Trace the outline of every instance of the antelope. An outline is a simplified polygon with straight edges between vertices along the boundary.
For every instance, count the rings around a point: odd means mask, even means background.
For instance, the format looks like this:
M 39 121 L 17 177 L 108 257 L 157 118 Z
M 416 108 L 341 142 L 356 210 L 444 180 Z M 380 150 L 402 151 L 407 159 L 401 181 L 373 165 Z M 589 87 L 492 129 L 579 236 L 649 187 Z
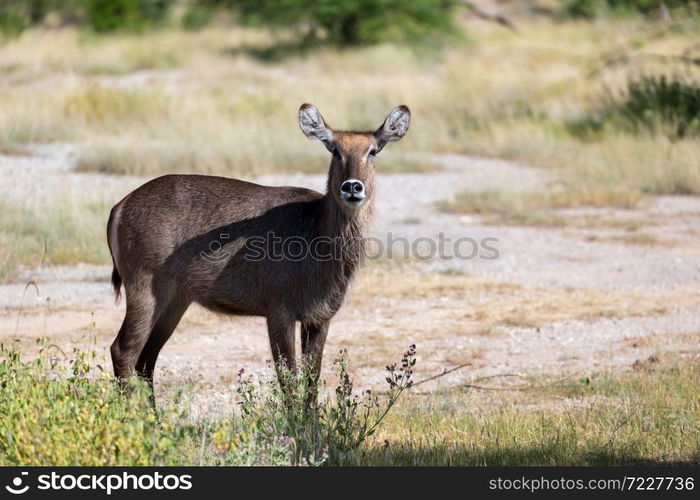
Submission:
M 318 380 L 329 323 L 342 304 L 349 285 L 364 259 L 363 236 L 370 230 L 374 209 L 375 181 L 374 159 L 387 143 L 400 140 L 409 128 L 410 112 L 406 106 L 395 107 L 375 132 L 340 131 L 329 127 L 315 106 L 304 104 L 299 109 L 299 127 L 309 139 L 320 141 L 332 155 L 325 194 L 299 187 L 270 187 L 231 178 L 200 175 L 167 175 L 153 179 L 127 195 L 112 208 L 107 225 L 107 239 L 113 262 L 112 283 L 118 301 L 123 284 L 126 297 L 125 318 L 110 350 L 116 378 L 122 382 L 135 375 L 145 378 L 152 388 L 156 359 L 192 301 L 219 314 L 265 316 L 274 365 L 295 371 L 295 324 L 301 322 L 302 356 L 309 362 L 313 389 Z M 261 243 L 270 237 L 315 243 L 318 254 L 299 258 L 277 258 L 261 250 Z M 343 249 L 326 259 L 334 245 Z

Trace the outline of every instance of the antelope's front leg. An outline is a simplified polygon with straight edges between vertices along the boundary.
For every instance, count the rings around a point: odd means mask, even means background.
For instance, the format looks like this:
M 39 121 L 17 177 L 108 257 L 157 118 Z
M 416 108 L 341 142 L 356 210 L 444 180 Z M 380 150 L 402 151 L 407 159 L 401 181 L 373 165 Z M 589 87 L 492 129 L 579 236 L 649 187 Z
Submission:
M 317 385 L 321 370 L 322 362 L 322 357 L 329 326 L 329 320 L 317 323 L 302 322 L 301 327 L 302 355 L 303 353 L 304 362 L 308 363 L 310 373 L 309 388 L 309 393 L 307 397 L 307 404 L 311 406 L 316 404 L 318 392 Z
M 294 389 L 288 386 L 296 376 L 295 341 L 294 337 L 295 329 L 295 321 L 293 316 L 282 313 L 277 313 L 268 315 L 267 320 L 268 332 L 273 358 L 279 381 L 283 391 L 288 393 Z

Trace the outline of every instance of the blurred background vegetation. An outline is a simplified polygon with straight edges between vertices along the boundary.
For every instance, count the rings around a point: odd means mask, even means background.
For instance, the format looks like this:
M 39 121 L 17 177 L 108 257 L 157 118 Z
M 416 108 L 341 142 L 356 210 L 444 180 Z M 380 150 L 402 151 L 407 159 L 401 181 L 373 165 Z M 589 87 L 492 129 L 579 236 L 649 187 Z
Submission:
M 308 143 L 295 128 L 296 114 L 300 102 L 314 102 L 334 126 L 373 130 L 391 107 L 404 102 L 413 110 L 412 130 L 400 147 L 382 154 L 379 165 L 384 174 L 440 169 L 437 154 L 450 153 L 499 157 L 549 169 L 556 182 L 542 187 L 542 192 L 523 200 L 503 186 L 503 192 L 472 195 L 444 206 L 451 211 L 514 213 L 524 210 L 582 206 L 634 207 L 650 195 L 699 195 L 700 187 L 700 0 L 315 0 L 0 0 L 0 152 L 13 155 L 34 155 L 39 144 L 70 147 L 72 164 L 78 172 L 147 176 L 176 172 L 198 172 L 250 177 L 271 172 L 323 173 L 328 165 L 322 149 Z M 125 193 L 117 187 L 87 194 L 66 189 L 21 203 L 0 191 L 0 258 L 7 277 L 16 263 L 108 262 L 101 235 L 106 209 Z M 503 219 L 512 223 L 544 221 L 548 218 L 515 216 Z
M 80 26 L 101 33 L 120 31 L 142 32 L 149 29 L 178 24 L 187 29 L 200 29 L 212 23 L 218 14 L 227 13 L 235 16 L 238 21 L 247 25 L 271 28 L 282 26 L 294 28 L 308 40 L 323 40 L 329 43 L 340 44 L 370 43 L 385 40 L 421 36 L 443 30 L 451 30 L 453 26 L 452 12 L 459 0 L 315 0 L 195 0 L 188 2 L 176 0 L 4 0 L 0 4 L 0 23 L 5 36 L 17 36 L 28 27 L 52 23 Z
M 479 5 L 495 3 L 460 0 L 192 0 L 1 0 L 0 5 L 0 26 L 5 36 L 17 36 L 29 27 L 53 24 L 81 26 L 99 33 L 122 31 L 140 32 L 158 27 L 179 25 L 187 29 L 198 29 L 209 25 L 223 13 L 231 14 L 239 23 L 271 29 L 278 27 L 294 28 L 305 39 L 343 45 L 381 42 L 380 41 L 413 39 L 455 30 L 455 12 L 458 7 L 482 12 Z M 557 19 L 576 18 L 592 19 L 605 16 L 626 17 L 639 15 L 648 17 L 697 16 L 700 11 L 700 0 L 562 0 L 517 2 L 510 0 L 502 0 L 501 4 L 520 4 L 518 10 L 528 10 L 533 14 L 547 15 Z

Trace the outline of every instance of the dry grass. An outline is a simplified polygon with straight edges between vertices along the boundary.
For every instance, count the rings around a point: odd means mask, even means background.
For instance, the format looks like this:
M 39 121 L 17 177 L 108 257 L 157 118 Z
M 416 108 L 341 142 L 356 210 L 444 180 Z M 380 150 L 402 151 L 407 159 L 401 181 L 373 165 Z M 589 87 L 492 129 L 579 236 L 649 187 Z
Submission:
M 634 245 L 654 247 L 672 247 L 678 244 L 676 241 L 668 239 L 662 239 L 652 234 L 646 233 L 639 233 L 637 234 L 628 234 L 624 235 L 603 237 L 592 235 L 586 238 L 587 241 L 612 242 L 621 242 L 625 244 Z
M 0 48 L 0 66 L 11 68 L 11 77 L 4 81 L 1 102 L 4 112 L 0 120 L 0 143 L 63 141 L 88 142 L 79 161 L 80 169 L 125 174 L 149 174 L 176 171 L 198 171 L 246 175 L 275 171 L 325 171 L 328 159 L 320 160 L 322 148 L 305 140 L 295 125 L 298 104 L 311 100 L 323 110 L 329 122 L 343 128 L 376 129 L 391 108 L 402 101 L 409 102 L 418 91 L 414 80 L 418 61 L 411 51 L 390 46 L 370 48 L 355 52 L 320 51 L 310 60 L 293 59 L 273 65 L 256 60 L 239 49 L 252 43 L 269 43 L 263 34 L 235 28 L 231 30 L 215 29 L 200 33 L 160 32 L 141 37 L 88 38 L 67 29 L 55 35 L 35 31 Z M 416 160 L 401 152 L 386 152 L 377 162 L 386 171 L 425 171 L 437 168 L 437 163 Z M 138 60 L 145 54 L 176 53 L 177 71 L 142 71 L 158 69 L 158 64 L 144 64 Z M 345 72 L 343 64 L 351 64 L 353 71 Z M 98 75 L 95 68 L 111 68 Z M 369 70 L 377 74 L 369 79 Z M 134 71 L 139 73 L 113 76 Z
M 555 188 L 549 191 L 539 192 L 521 192 L 502 189 L 477 192 L 463 192 L 453 199 L 437 204 L 442 210 L 453 213 L 470 213 L 485 216 L 485 222 L 496 224 L 554 226 L 570 225 L 572 221 L 556 213 L 554 209 L 567 208 L 613 206 L 623 208 L 633 208 L 640 199 L 640 192 L 603 186 L 595 188 L 588 187 L 578 188 Z M 587 225 L 586 221 L 580 220 L 577 221 Z
M 85 172 L 94 171 L 111 174 L 150 176 L 165 173 L 189 173 L 194 172 L 206 174 L 253 176 L 278 171 L 318 174 L 326 172 L 329 160 L 323 152 L 299 151 L 294 154 L 285 154 L 281 151 L 271 151 L 269 155 L 259 153 L 255 148 L 255 143 L 249 143 L 252 147 L 247 151 L 232 151 L 229 145 L 223 142 L 205 141 L 201 143 L 188 143 L 184 144 L 165 142 L 137 143 L 121 141 L 111 141 L 88 149 L 77 159 L 76 170 Z M 383 173 L 427 172 L 440 170 L 442 166 L 436 162 L 416 160 L 405 154 L 393 154 L 389 153 L 376 162 Z
M 502 326 L 528 328 L 571 320 L 589 321 L 601 318 L 616 318 L 664 314 L 668 312 L 666 307 L 660 304 L 672 304 L 676 307 L 691 307 L 700 297 L 694 288 L 670 291 L 640 292 L 608 291 L 589 289 L 555 289 L 489 281 L 461 275 L 424 274 L 406 269 L 401 271 L 373 268 L 364 273 L 351 296 L 351 307 L 374 307 L 382 301 L 393 301 L 400 299 L 406 310 L 406 317 L 402 319 L 397 318 L 395 328 L 399 329 L 420 317 L 415 312 L 426 308 L 446 310 L 440 327 L 433 331 L 429 328 L 422 333 L 422 338 L 442 338 L 445 331 L 459 332 L 463 335 L 498 335 Z
M 75 264 L 80 262 L 93 263 L 107 262 L 108 254 L 103 240 L 94 236 L 102 233 L 105 222 L 104 214 L 109 212 L 109 205 L 103 203 L 85 202 L 66 194 L 66 196 L 55 196 L 48 199 L 18 204 L 9 204 L 0 199 L 0 282 L 11 278 L 19 265 L 37 266 L 44 265 Z
M 466 151 L 527 160 L 536 164 L 561 168 L 579 180 L 586 179 L 593 192 L 603 187 L 640 192 L 700 192 L 697 142 L 614 133 L 600 141 L 581 141 L 567 132 L 566 123 L 594 108 L 607 88 L 621 88 L 628 75 L 644 71 L 671 71 L 643 54 L 676 54 L 691 44 L 693 24 L 675 31 L 640 21 L 556 24 L 538 21 L 523 22 L 520 35 L 485 24 L 468 24 L 469 40 L 437 52 L 419 52 L 389 44 L 351 50 L 326 49 L 273 62 L 255 58 L 247 48 L 262 48 L 274 42 L 266 33 L 240 28 L 214 28 L 195 33 L 164 30 L 142 36 L 94 37 L 70 30 L 46 32 L 32 31 L 0 48 L 0 66 L 7 76 L 2 83 L 0 143 L 33 142 L 64 140 L 90 143 L 80 161 L 82 168 L 119 173 L 147 173 L 191 170 L 233 174 L 279 170 L 305 170 L 319 148 L 306 142 L 295 130 L 296 109 L 301 102 L 311 101 L 323 111 L 331 124 L 351 128 L 375 128 L 390 108 L 400 102 L 408 103 L 415 114 L 411 132 L 402 145 L 402 151 Z M 630 64 L 604 66 L 604 62 L 620 47 L 632 55 Z M 415 170 L 430 168 L 405 156 L 386 163 Z
M 353 302 L 358 305 L 371 302 L 378 297 L 413 300 L 435 297 L 447 297 L 456 298 L 478 294 L 500 294 L 522 290 L 522 285 L 503 282 L 494 282 L 461 275 L 431 274 L 422 274 L 409 269 L 401 270 L 372 266 L 363 273 L 352 293 Z

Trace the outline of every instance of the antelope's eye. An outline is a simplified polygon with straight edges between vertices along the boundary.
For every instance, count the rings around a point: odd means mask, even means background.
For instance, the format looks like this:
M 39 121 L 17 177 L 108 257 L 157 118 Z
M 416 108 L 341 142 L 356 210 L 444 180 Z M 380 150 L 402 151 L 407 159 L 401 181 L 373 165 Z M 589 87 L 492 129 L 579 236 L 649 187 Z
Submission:
M 377 154 L 377 150 L 375 148 L 371 148 L 373 149 L 370 149 L 368 155 L 371 156 L 375 156 Z

